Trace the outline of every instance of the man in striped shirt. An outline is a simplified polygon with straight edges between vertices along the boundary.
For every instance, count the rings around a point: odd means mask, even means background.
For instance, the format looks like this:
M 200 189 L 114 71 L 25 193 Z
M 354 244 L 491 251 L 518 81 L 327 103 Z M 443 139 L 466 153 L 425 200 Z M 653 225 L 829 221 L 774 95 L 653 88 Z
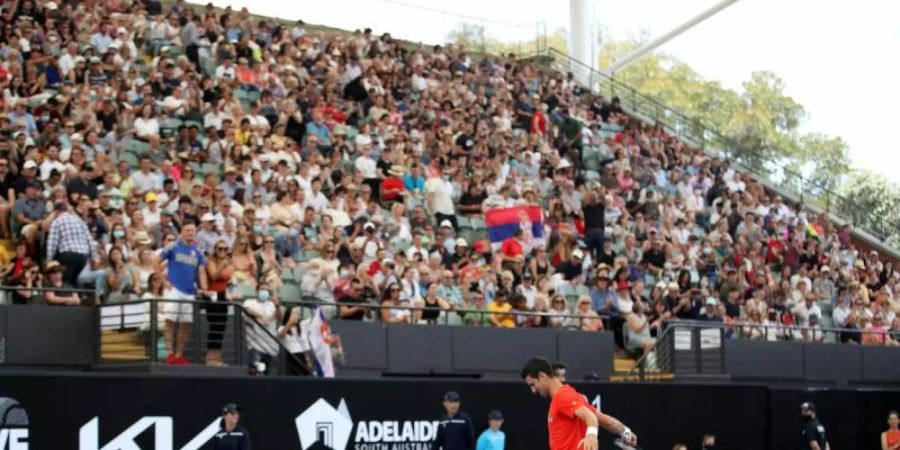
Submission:
M 56 260 L 65 267 L 63 280 L 73 286 L 78 286 L 78 276 L 86 265 L 95 255 L 96 249 L 92 243 L 90 231 L 84 221 L 76 214 L 68 210 L 67 203 L 59 202 L 54 205 L 54 218 L 51 223 L 46 245 L 47 249 L 47 260 Z

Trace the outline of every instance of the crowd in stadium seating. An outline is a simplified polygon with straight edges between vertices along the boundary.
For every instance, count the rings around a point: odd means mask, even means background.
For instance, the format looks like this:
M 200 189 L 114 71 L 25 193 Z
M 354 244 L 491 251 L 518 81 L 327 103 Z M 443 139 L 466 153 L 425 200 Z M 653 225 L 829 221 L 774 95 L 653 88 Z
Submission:
M 670 318 L 721 321 L 729 334 L 754 339 L 823 340 L 828 325 L 870 332 L 843 331 L 837 339 L 865 344 L 894 344 L 900 340 L 900 274 L 889 261 L 855 247 L 849 230 L 787 202 L 744 173 L 681 142 L 659 126 L 644 124 L 626 115 L 618 103 L 583 90 L 569 76 L 509 57 L 475 56 L 460 47 L 412 45 L 366 30 L 348 34 L 309 33 L 301 20 L 290 24 L 252 18 L 246 9 L 220 11 L 178 3 L 164 7 L 157 2 L 17 0 L 0 5 L 3 29 L 0 39 L 0 211 L 1 233 L 19 243 L 3 274 L 12 303 L 35 302 L 29 287 L 95 287 L 103 302 L 167 296 L 186 280 L 171 271 L 171 263 L 217 261 L 186 282 L 223 299 L 258 297 L 256 284 L 265 283 L 271 303 L 308 298 L 345 305 L 329 309 L 335 318 L 403 323 L 449 322 L 483 326 L 614 329 L 620 346 L 633 351 L 650 348 L 662 322 Z M 485 209 L 538 204 L 544 213 L 542 240 L 526 231 L 493 246 L 487 238 Z M 85 299 L 60 291 L 43 295 L 48 304 L 80 304 Z M 204 255 L 178 254 L 178 240 L 194 240 Z M 377 304 L 418 309 L 376 309 Z M 279 307 L 277 321 L 290 317 Z

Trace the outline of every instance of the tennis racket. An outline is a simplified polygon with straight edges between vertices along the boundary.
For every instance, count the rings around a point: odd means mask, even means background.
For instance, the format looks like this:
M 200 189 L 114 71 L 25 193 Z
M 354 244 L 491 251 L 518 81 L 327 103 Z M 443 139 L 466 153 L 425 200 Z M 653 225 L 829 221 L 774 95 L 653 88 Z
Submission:
M 614 442 L 616 446 L 623 450 L 642 450 L 640 446 L 630 444 L 621 439 L 616 439 Z

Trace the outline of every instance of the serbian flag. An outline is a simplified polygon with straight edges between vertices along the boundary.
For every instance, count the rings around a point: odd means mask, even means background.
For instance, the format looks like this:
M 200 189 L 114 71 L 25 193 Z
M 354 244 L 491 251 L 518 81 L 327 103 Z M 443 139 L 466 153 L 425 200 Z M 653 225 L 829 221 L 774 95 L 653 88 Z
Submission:
M 516 206 L 512 207 L 500 208 L 486 210 L 485 219 L 490 240 L 494 247 L 500 246 L 505 239 L 513 237 L 516 231 L 521 228 L 524 232 L 524 249 L 526 253 L 536 246 L 543 243 L 544 230 L 542 209 L 538 206 Z
M 318 306 L 314 312 L 313 320 L 310 325 L 310 331 L 309 339 L 311 348 L 315 356 L 315 373 L 317 377 L 334 378 L 335 372 L 332 357 L 331 346 L 333 339 L 331 333 L 330 327 L 322 309 Z

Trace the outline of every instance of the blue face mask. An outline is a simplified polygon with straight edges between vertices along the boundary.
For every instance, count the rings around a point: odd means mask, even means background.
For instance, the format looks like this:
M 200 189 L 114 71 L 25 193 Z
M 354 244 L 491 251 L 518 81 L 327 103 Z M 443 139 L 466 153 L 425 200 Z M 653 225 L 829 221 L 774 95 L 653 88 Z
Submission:
M 260 301 L 265 302 L 269 300 L 269 295 L 270 297 L 269 291 L 265 290 L 262 290 L 258 292 L 258 296 Z
M 342 278 L 344 278 L 348 276 L 348 272 L 345 270 L 340 270 L 339 272 L 339 276 Z
M 123 238 L 125 235 L 125 231 L 123 230 L 116 230 L 113 232 L 113 236 L 116 238 Z
M 298 229 L 292 228 L 290 230 L 290 236 L 292 237 L 296 237 L 299 235 L 299 231 L 297 230 Z
M 259 224 L 255 224 L 253 227 L 254 232 L 257 233 L 261 233 L 263 230 L 263 226 Z

